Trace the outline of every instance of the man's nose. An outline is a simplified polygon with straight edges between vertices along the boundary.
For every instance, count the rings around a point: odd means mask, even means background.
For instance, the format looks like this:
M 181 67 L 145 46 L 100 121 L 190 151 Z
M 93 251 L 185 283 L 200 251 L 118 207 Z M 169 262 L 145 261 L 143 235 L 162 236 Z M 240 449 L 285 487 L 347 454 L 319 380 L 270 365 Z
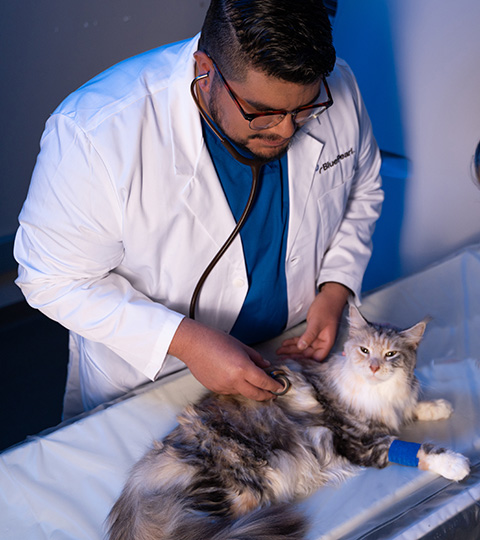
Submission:
M 291 114 L 287 114 L 279 124 L 273 128 L 272 128 L 271 132 L 282 137 L 283 138 L 288 139 L 292 137 L 296 129 L 296 124 Z

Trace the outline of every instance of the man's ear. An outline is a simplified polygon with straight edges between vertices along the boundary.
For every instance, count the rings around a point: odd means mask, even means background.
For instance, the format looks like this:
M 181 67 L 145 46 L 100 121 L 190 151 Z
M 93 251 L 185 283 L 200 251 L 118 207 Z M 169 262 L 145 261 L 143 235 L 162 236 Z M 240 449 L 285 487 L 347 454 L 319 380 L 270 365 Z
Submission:
M 208 55 L 202 51 L 197 51 L 193 54 L 196 64 L 196 75 L 208 74 L 212 75 L 213 67 L 212 62 Z M 203 92 L 209 92 L 211 85 L 211 75 L 198 82 Z

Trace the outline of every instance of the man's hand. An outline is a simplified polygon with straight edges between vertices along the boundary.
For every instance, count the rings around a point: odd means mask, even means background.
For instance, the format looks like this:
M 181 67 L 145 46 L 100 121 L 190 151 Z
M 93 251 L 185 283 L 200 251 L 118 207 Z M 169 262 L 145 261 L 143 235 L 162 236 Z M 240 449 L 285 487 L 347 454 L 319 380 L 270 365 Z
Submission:
M 277 355 L 297 357 L 307 357 L 320 361 L 326 358 L 334 344 L 343 310 L 350 293 L 349 289 L 338 283 L 329 282 L 324 284 L 309 309 L 306 320 L 307 324 L 303 335 L 285 340 L 277 351 Z
M 265 373 L 262 368 L 267 368 L 270 364 L 259 353 L 232 337 L 220 331 L 211 328 L 191 319 L 185 318 L 180 324 L 170 345 L 169 352 L 184 362 L 188 367 L 196 379 L 209 389 L 220 394 L 240 394 L 248 398 L 261 401 L 273 398 L 272 391 L 278 392 L 283 390 L 283 386 Z

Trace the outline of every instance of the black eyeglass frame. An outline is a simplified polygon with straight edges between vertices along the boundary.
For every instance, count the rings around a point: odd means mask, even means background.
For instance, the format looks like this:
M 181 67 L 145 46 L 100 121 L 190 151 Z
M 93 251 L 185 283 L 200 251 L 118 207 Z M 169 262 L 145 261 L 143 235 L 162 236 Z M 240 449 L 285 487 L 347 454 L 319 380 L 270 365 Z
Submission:
M 249 127 L 253 130 L 258 131 L 274 127 L 281 123 L 287 115 L 291 115 L 294 122 L 298 125 L 302 124 L 302 125 L 324 113 L 328 108 L 332 106 L 334 102 L 328 85 L 324 76 L 321 77 L 323 83 L 327 94 L 328 100 L 324 102 L 306 105 L 292 111 L 278 110 L 267 111 L 256 113 L 246 113 L 243 109 L 235 94 L 229 85 L 213 59 L 208 53 L 205 53 L 211 61 L 216 72 L 219 76 L 223 84 L 242 115 L 249 123 Z M 252 123 L 255 119 L 268 116 L 279 116 L 278 122 L 272 124 L 264 127 L 252 127 Z M 301 112 L 308 110 L 325 107 L 317 114 L 313 115 L 301 122 L 296 122 L 296 116 Z

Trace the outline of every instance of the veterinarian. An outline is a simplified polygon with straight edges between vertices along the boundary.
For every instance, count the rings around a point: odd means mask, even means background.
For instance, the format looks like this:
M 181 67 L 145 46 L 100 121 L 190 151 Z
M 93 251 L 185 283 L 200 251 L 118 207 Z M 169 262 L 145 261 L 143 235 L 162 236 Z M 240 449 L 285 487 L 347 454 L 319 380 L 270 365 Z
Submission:
M 322 360 L 333 345 L 342 311 L 350 293 L 359 298 L 362 280 L 371 252 L 371 235 L 381 207 L 380 157 L 361 96 L 349 67 L 335 57 L 329 20 L 319 0 L 212 0 L 200 36 L 138 55 L 109 69 L 69 96 L 48 119 L 28 196 L 21 213 L 15 248 L 19 269 L 18 283 L 29 304 L 70 329 L 70 359 L 64 409 L 65 419 L 186 365 L 205 387 L 221 393 L 237 393 L 263 401 L 283 386 L 262 371 L 267 363 L 250 345 L 273 337 L 306 320 L 305 333 L 282 343 L 278 353 L 307 355 Z M 259 190 L 245 225 L 202 285 L 194 318 L 188 316 L 192 294 L 203 272 L 231 232 L 244 209 L 252 183 L 251 168 L 235 159 L 203 119 L 190 91 L 191 84 L 199 106 L 243 155 L 262 161 Z

